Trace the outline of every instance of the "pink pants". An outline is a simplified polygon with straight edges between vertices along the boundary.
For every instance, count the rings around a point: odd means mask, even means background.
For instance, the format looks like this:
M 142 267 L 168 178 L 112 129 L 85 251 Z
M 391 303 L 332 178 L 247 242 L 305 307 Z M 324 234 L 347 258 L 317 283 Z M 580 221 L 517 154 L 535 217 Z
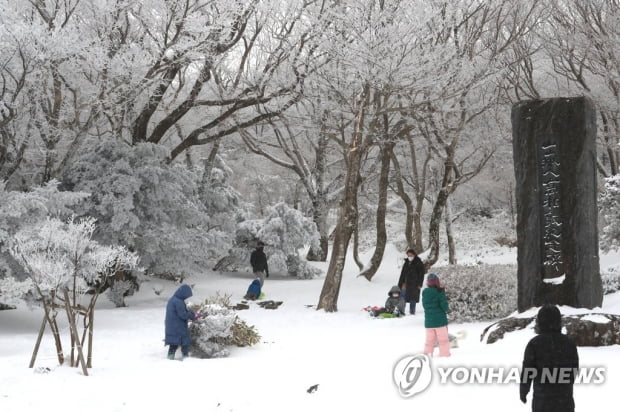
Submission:
M 450 346 L 448 334 L 448 330 L 447 325 L 443 327 L 435 328 L 426 328 L 426 339 L 425 343 L 424 354 L 431 356 L 433 355 L 434 347 L 436 342 L 438 342 L 439 348 L 439 356 L 446 357 L 450 356 Z

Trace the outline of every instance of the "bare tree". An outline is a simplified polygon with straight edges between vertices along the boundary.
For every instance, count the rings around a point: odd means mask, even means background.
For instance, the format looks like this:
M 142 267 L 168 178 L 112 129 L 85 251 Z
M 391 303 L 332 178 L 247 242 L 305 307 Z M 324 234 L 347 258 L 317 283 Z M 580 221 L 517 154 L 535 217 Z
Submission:
M 320 246 L 318 250 L 310 249 L 307 260 L 318 261 L 325 261 L 327 257 L 329 237 L 328 219 L 329 205 L 333 203 L 334 193 L 337 184 L 340 180 L 338 176 L 330 183 L 327 182 L 330 159 L 330 141 L 325 123 L 326 112 L 320 116 L 318 128 L 294 129 L 287 117 L 282 115 L 279 119 L 269 120 L 266 124 L 240 131 L 240 135 L 250 151 L 267 159 L 279 166 L 294 172 L 298 177 L 310 202 L 310 212 L 320 234 Z
M 551 60 L 554 73 L 558 75 L 574 89 L 592 98 L 598 110 L 600 124 L 598 133 L 601 150 L 598 166 L 601 173 L 606 176 L 620 173 L 620 3 L 616 0 L 587 1 L 567 0 L 549 0 L 551 14 L 549 22 L 541 29 L 542 42 L 546 50 L 547 57 Z

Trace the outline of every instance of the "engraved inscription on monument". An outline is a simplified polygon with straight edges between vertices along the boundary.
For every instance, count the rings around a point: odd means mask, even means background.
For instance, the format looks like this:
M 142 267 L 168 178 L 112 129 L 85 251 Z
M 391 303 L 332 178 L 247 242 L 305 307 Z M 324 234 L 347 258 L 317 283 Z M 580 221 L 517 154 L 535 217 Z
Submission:
M 550 283 L 562 282 L 564 274 L 561 249 L 562 239 L 562 220 L 560 212 L 560 162 L 558 156 L 557 144 L 546 142 L 540 146 L 540 177 L 542 200 L 541 204 L 542 208 L 542 244 L 543 248 L 542 259 L 543 270 L 542 273 L 543 281 Z

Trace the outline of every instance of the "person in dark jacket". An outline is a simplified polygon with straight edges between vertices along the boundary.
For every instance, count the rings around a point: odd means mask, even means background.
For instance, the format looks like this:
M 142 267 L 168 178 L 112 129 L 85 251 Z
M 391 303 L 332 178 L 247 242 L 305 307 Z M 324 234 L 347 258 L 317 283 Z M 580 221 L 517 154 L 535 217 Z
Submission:
M 189 348 L 191 344 L 191 340 L 188 328 L 188 320 L 194 320 L 200 316 L 188 310 L 184 300 L 192 296 L 192 291 L 189 285 L 183 284 L 176 291 L 172 297 L 168 300 L 165 317 L 165 344 L 169 346 L 168 359 L 174 360 L 177 349 L 181 346 L 183 358 L 189 357 Z
M 253 270 L 254 275 L 260 279 L 260 283 L 261 287 L 263 286 L 265 277 L 269 277 L 269 271 L 268 267 L 267 258 L 263 250 L 264 248 L 264 243 L 259 241 L 256 248 L 252 253 L 250 258 L 250 262 Z
M 396 316 L 400 316 L 405 314 L 405 306 L 406 304 L 404 298 L 401 294 L 400 288 L 397 286 L 393 286 L 388 293 L 388 297 L 384 307 L 374 310 L 370 310 L 370 316 L 377 316 L 384 313 L 388 313 L 392 314 Z
M 445 292 L 445 290 L 441 287 L 438 275 L 432 273 L 427 276 L 427 286 L 422 293 L 422 303 L 424 310 L 425 320 L 426 336 L 424 354 L 432 356 L 436 342 L 439 347 L 439 356 L 446 357 L 450 356 L 450 344 L 449 339 L 447 314 L 450 310 Z
M 521 375 L 520 398 L 524 404 L 533 383 L 533 391 L 532 412 L 552 412 L 556 411 L 569 412 L 574 411 L 573 386 L 576 370 L 579 366 L 579 360 L 576 346 L 569 337 L 561 333 L 562 324 L 560 310 L 554 305 L 543 305 L 537 314 L 536 331 L 538 335 L 530 340 L 525 349 Z
M 404 291 L 405 301 L 410 303 L 410 314 L 415 314 L 416 304 L 419 300 L 420 296 L 420 291 L 424 282 L 425 269 L 424 264 L 412 248 L 407 251 L 407 257 L 403 265 L 398 283 L 399 288 Z
M 261 287 L 260 278 L 255 278 L 248 288 L 246 295 L 245 294 L 244 299 L 253 300 L 255 300 L 259 298 L 261 293 Z

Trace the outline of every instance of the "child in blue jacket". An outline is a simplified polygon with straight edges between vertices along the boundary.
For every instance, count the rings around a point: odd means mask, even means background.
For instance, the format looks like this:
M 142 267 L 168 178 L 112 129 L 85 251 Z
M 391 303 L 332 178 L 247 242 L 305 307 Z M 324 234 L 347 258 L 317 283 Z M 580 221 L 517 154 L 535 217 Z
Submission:
M 259 277 L 257 277 L 250 285 L 244 298 L 245 299 L 251 300 L 255 300 L 259 298 L 261 293 L 261 281 Z
M 177 290 L 174 294 L 168 301 L 166 309 L 165 322 L 165 344 L 169 346 L 168 359 L 175 360 L 175 353 L 180 345 L 183 358 L 189 357 L 189 348 L 191 344 L 191 340 L 188 328 L 188 320 L 195 320 L 200 316 L 186 308 L 185 299 L 192 297 L 192 291 L 189 285 L 183 284 Z

